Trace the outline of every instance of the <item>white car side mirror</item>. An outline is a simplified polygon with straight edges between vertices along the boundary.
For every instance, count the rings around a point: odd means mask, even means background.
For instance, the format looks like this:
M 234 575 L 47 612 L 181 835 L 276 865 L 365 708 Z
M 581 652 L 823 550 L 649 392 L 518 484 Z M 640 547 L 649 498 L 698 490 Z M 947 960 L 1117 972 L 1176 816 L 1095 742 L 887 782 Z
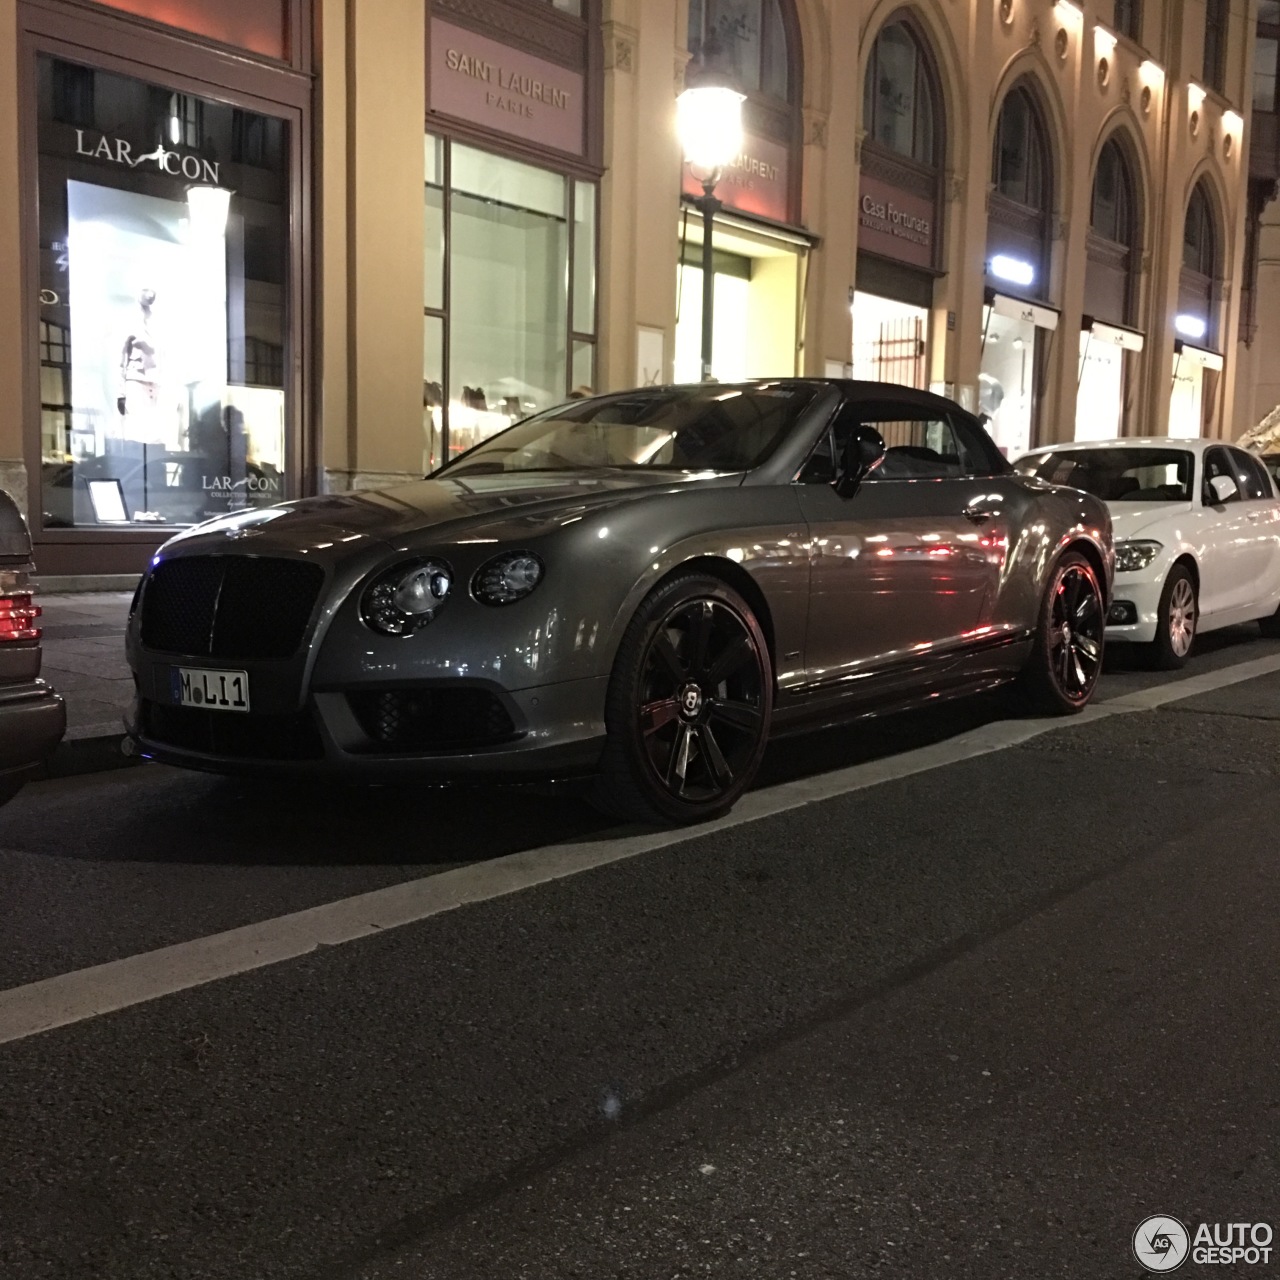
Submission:
M 1238 496 L 1239 491 L 1236 482 L 1229 476 L 1220 475 L 1210 478 L 1209 485 L 1216 504 L 1221 505 Z

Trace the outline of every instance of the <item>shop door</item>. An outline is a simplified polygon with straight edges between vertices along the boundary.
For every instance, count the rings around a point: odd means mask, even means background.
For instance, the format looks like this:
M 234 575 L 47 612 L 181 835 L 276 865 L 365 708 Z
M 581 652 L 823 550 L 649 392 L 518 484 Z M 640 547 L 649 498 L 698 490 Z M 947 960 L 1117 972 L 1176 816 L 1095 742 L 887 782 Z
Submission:
M 983 345 L 979 378 L 979 410 L 996 445 L 1007 458 L 1014 459 L 1035 446 L 1040 390 L 1048 354 L 1048 342 L 1057 324 L 1058 314 L 1051 309 L 994 294 L 985 308 Z

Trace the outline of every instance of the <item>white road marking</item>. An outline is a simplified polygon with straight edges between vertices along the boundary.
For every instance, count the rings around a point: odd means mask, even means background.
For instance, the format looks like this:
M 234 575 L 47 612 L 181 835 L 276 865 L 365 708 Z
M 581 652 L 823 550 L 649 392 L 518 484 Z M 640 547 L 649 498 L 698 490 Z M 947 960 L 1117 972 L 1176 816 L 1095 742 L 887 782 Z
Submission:
M 458 908 L 507 895 L 827 799 L 1016 746 L 1045 733 L 1124 714 L 1144 711 L 1280 671 L 1279 654 L 1093 704 L 1071 720 L 1055 718 L 989 723 L 951 739 L 894 756 L 753 792 L 742 799 L 728 817 L 693 828 L 636 833 L 608 832 L 599 837 L 532 849 L 411 881 L 201 938 L 61 975 L 0 992 L 0 1044 L 21 1039 L 305 955 L 321 947 L 342 945 Z

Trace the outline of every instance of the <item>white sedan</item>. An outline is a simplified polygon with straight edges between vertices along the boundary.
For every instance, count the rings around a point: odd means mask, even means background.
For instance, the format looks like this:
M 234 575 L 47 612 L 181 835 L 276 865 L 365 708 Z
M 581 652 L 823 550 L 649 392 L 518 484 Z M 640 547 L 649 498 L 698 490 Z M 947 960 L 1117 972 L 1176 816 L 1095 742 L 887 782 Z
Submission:
M 1259 619 L 1265 634 L 1280 636 L 1280 504 L 1273 479 L 1257 457 L 1223 442 L 1205 439 L 1133 438 L 1051 446 L 1025 455 L 1014 464 L 1019 472 L 1056 484 L 1081 489 L 1104 500 L 1111 511 L 1116 542 L 1116 576 L 1106 640 L 1148 644 L 1154 665 L 1167 670 L 1183 665 L 1198 633 Z

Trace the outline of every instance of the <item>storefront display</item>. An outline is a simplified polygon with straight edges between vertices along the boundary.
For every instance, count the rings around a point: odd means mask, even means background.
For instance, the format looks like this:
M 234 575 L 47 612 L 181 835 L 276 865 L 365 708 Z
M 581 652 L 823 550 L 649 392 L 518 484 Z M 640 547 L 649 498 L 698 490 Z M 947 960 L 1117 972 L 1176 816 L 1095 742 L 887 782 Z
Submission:
M 280 120 L 43 55 L 38 59 L 40 160 L 41 522 L 43 528 L 181 526 L 227 511 L 279 501 L 285 495 L 287 411 L 283 353 L 287 329 L 288 125 Z
M 1223 366 L 1223 356 L 1219 353 L 1179 341 L 1175 345 L 1173 380 L 1170 404 L 1169 436 L 1179 438 L 1195 438 L 1212 434 L 1212 424 L 1216 408 L 1217 385 Z
M 857 290 L 854 294 L 852 307 L 853 327 L 853 378 L 889 382 L 923 389 L 927 387 L 926 347 L 929 312 L 926 308 Z
M 1058 324 L 1058 313 L 1050 308 L 989 291 L 984 309 L 983 339 L 978 392 L 978 410 L 1001 452 L 1012 460 L 1031 448 L 1035 437 L 1035 418 L 1048 345 Z
M 1115 438 L 1124 434 L 1126 390 L 1126 352 L 1140 352 L 1144 344 L 1143 335 L 1132 330 L 1086 318 L 1079 337 L 1081 342 L 1075 433 L 1075 440 L 1099 440 Z
M 562 28 L 548 48 L 513 47 L 509 31 L 495 27 L 489 35 L 433 15 L 428 28 L 428 125 L 426 137 L 424 345 L 422 466 L 426 473 L 528 415 L 595 388 L 598 185 L 592 155 L 596 130 L 588 107 L 591 46 L 585 17 L 567 42 Z M 568 14 L 582 18 L 579 5 L 560 5 Z

